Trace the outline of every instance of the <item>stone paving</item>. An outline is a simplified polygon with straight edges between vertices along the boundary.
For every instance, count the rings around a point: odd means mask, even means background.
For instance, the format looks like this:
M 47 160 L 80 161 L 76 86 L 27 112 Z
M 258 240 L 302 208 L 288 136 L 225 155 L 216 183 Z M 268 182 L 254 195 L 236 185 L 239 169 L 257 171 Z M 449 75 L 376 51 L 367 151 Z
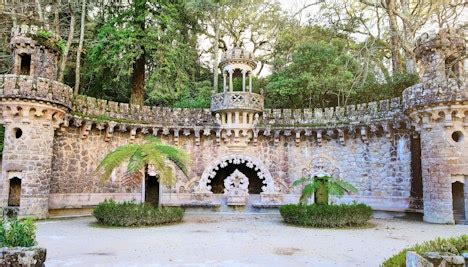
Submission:
M 187 214 L 182 224 L 142 228 L 107 228 L 96 226 L 94 218 L 90 217 L 60 220 L 50 220 L 38 222 L 38 231 L 37 236 L 39 244 L 47 248 L 47 266 L 378 266 L 383 260 L 409 245 L 439 237 L 450 237 L 468 233 L 468 225 L 437 225 L 414 221 L 374 219 L 375 228 L 359 229 L 313 229 L 290 226 L 282 223 L 279 215 L 241 215 Z

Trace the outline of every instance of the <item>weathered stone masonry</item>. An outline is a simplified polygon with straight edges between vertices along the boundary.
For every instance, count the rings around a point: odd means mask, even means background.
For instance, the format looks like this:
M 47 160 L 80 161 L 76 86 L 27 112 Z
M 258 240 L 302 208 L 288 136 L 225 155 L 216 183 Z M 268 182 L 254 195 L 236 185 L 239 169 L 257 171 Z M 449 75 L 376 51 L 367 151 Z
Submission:
M 297 202 L 300 188 L 290 188 L 291 182 L 303 176 L 331 175 L 349 181 L 360 190 L 357 194 L 329 200 L 333 202 L 360 201 L 380 210 L 406 211 L 415 200 L 411 193 L 412 165 L 411 139 L 420 136 L 425 221 L 450 224 L 454 221 L 451 186 L 453 181 L 465 181 L 467 174 L 467 143 L 463 138 L 466 133 L 467 91 L 462 63 L 457 77 L 444 77 L 447 62 L 465 53 L 466 43 L 461 31 L 443 31 L 421 38 L 417 52 L 424 67 L 422 83 L 406 90 L 401 98 L 336 108 L 293 110 L 263 109 L 263 96 L 253 93 L 250 82 L 250 71 L 256 66 L 251 54 L 238 48 L 226 52 L 221 60 L 225 80 L 223 92 L 214 94 L 211 109 L 174 109 L 159 107 L 140 107 L 82 96 L 71 97 L 71 88 L 38 74 L 23 76 L 18 73 L 0 76 L 0 105 L 3 123 L 6 127 L 5 148 L 3 155 L 1 188 L 3 208 L 8 206 L 9 182 L 14 176 L 21 179 L 20 215 L 43 217 L 52 209 L 80 208 L 92 206 L 106 198 L 144 200 L 144 186 L 135 187 L 123 184 L 121 180 L 123 169 L 117 170 L 109 181 L 101 181 L 94 172 L 98 162 L 106 153 L 123 144 L 142 141 L 147 134 L 159 137 L 165 142 L 187 150 L 192 157 L 188 178 L 176 170 L 177 182 L 173 188 L 161 188 L 159 201 L 163 204 L 202 207 L 217 207 L 223 210 L 229 205 L 228 194 L 213 194 L 214 180 L 223 168 L 241 166 L 253 170 L 261 181 L 261 193 L 230 201 L 249 209 L 275 207 L 281 204 Z M 18 45 L 15 40 L 21 40 L 35 49 L 47 50 L 25 34 L 32 30 L 24 26 L 13 31 L 13 36 L 21 34 L 22 38 L 11 39 L 14 52 Z M 234 91 L 231 79 L 242 78 L 242 91 Z M 22 136 L 18 138 L 15 133 L 17 128 L 22 129 Z M 438 38 L 445 42 L 433 42 Z

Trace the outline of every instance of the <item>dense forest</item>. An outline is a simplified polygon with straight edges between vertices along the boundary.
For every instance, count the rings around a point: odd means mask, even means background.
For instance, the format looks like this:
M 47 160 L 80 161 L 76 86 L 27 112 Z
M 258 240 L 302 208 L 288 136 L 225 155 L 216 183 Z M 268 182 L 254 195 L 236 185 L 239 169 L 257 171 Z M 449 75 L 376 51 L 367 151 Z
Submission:
M 8 43 L 11 26 L 23 23 L 36 23 L 63 37 L 58 46 L 61 52 L 58 79 L 74 88 L 75 93 L 116 101 L 138 104 L 178 107 L 209 107 L 211 93 L 220 89 L 218 64 L 223 51 L 238 46 L 253 52 L 258 62 L 254 84 L 255 90 L 264 94 L 267 108 L 304 108 L 334 106 L 365 102 L 399 96 L 403 89 L 418 82 L 416 59 L 414 53 L 415 37 L 424 30 L 460 25 L 466 3 L 462 0 L 321 0 L 285 1 L 263 0 L 76 0 L 33 0 L 29 1 L 3 1 L 0 5 L 1 20 L 0 37 L 0 73 L 10 73 L 11 59 Z

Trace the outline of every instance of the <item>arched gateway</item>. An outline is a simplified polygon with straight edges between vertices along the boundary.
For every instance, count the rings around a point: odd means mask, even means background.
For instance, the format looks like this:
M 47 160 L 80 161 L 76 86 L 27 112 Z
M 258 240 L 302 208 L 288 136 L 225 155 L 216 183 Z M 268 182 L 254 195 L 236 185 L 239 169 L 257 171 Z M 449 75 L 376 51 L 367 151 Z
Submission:
M 202 175 L 198 185 L 195 190 L 196 193 L 212 193 L 212 187 L 210 184 L 213 178 L 216 176 L 217 172 L 231 164 L 236 165 L 244 165 L 249 168 L 255 171 L 257 175 L 262 181 L 263 185 L 261 188 L 261 193 L 276 193 L 274 181 L 267 167 L 259 160 L 255 158 L 248 155 L 238 154 L 230 154 L 222 157 L 210 163 L 205 169 Z

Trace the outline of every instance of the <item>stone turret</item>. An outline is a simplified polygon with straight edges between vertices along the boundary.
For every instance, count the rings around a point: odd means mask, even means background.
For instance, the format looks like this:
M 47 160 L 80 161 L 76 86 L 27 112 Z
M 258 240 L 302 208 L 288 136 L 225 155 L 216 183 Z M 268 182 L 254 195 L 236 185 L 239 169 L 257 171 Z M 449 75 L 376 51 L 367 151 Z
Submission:
M 61 50 L 60 43 L 60 37 L 40 27 L 36 26 L 21 25 L 12 29 L 10 44 L 13 54 L 13 74 L 20 75 L 27 75 L 37 77 L 41 77 L 53 80 L 57 79 L 57 68 Z
M 465 33 L 461 30 L 451 29 L 442 29 L 437 33 L 424 34 L 417 39 L 416 54 L 419 61 L 421 72 L 421 83 L 409 88 L 404 91 L 403 96 L 404 111 L 411 119 L 415 130 L 419 132 L 421 141 L 421 157 L 424 198 L 424 220 L 433 223 L 454 223 L 457 219 L 464 220 L 468 214 L 468 188 L 467 184 L 468 170 L 468 143 L 466 139 L 468 123 L 468 90 L 467 86 L 466 39 Z
M 248 129 L 253 127 L 257 124 L 264 107 L 264 99 L 262 95 L 253 92 L 252 77 L 253 71 L 256 67 L 256 63 L 252 54 L 241 48 L 237 47 L 225 52 L 222 57 L 220 64 L 223 75 L 223 92 L 214 94 L 211 103 L 211 111 L 214 113 L 215 121 L 220 127 L 233 130 L 235 139 L 238 140 L 239 136 L 239 132 L 243 129 Z M 235 79 L 240 81 L 240 88 L 235 88 Z
M 72 88 L 55 81 L 59 54 L 56 37 L 39 27 L 23 25 L 12 30 L 11 44 L 14 60 L 12 74 L 0 75 L 0 96 L 1 122 L 5 128 L 4 148 L 2 158 L 2 177 L 0 185 L 1 195 L 0 204 L 2 208 L 16 209 L 20 217 L 29 216 L 37 218 L 45 218 L 48 214 L 49 193 L 52 158 L 53 153 L 52 149 L 55 131 L 63 121 L 71 106 Z

